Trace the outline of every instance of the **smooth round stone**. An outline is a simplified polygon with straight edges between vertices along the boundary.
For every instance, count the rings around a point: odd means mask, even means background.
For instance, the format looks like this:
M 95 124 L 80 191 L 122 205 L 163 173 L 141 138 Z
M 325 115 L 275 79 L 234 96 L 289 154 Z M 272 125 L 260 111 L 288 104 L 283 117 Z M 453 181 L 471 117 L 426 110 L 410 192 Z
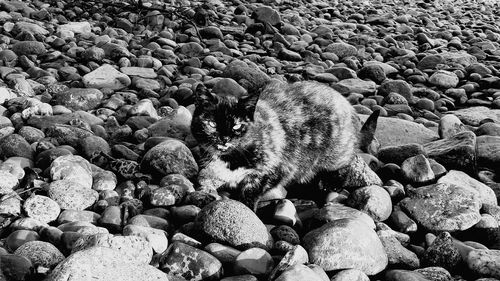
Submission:
M 39 141 L 45 137 L 45 135 L 42 130 L 39 129 L 34 127 L 28 126 L 23 126 L 20 130 L 19 128 L 18 134 L 22 136 L 28 143 L 33 143 Z
M 12 45 L 12 49 L 16 54 L 20 56 L 25 55 L 38 55 L 45 54 L 47 51 L 45 46 L 42 42 L 34 41 L 21 41 Z
M 358 52 L 355 46 L 345 43 L 333 43 L 329 45 L 325 48 L 326 53 L 327 52 L 331 52 L 338 56 L 341 59 L 346 57 L 355 56 L 356 56 Z
M 91 279 L 96 281 L 117 280 L 125 281 L 148 280 L 171 280 L 165 273 L 150 265 L 136 261 L 132 257 L 124 255 L 119 250 L 107 247 L 101 247 L 97 246 L 73 253 L 58 265 L 49 275 L 48 280 L 57 281 L 64 281 L 73 279 L 78 280 L 86 280 Z
M 438 131 L 441 138 L 446 138 L 451 137 L 457 134 L 458 133 L 465 131 L 466 129 L 465 125 L 462 123 L 458 117 L 452 114 L 446 114 L 440 118 Z
M 51 163 L 50 168 L 50 175 L 53 181 L 59 180 L 74 181 L 78 185 L 89 189 L 92 188 L 93 181 L 92 176 L 92 171 L 90 163 L 82 157 L 77 155 L 65 155 L 57 158 Z
M 67 155 L 71 155 L 72 153 L 68 150 L 64 148 L 60 147 L 55 147 L 57 148 L 52 148 L 38 153 L 35 159 L 35 165 L 40 168 L 44 170 L 50 166 L 52 162 L 60 156 Z
M 79 110 L 88 111 L 94 109 L 99 106 L 102 101 L 103 97 L 103 93 L 99 89 L 89 88 L 71 88 L 67 90 L 60 93 L 53 99 L 56 104 L 64 106 L 74 111 Z
M 129 76 L 119 71 L 109 64 L 105 64 L 91 72 L 83 76 L 82 81 L 87 88 L 94 88 L 98 89 L 107 88 L 114 90 L 119 90 L 127 87 L 131 84 L 131 80 Z
M 144 156 L 141 165 L 142 168 L 154 172 L 165 175 L 173 173 L 181 174 L 189 178 L 194 177 L 198 171 L 198 166 L 191 152 L 181 141 L 171 139 L 173 140 L 166 140 L 150 149 Z
M 404 176 L 408 181 L 412 183 L 421 184 L 434 180 L 435 176 L 429 161 L 423 154 L 421 154 L 408 158 L 401 164 L 401 168 Z
M 234 265 L 234 272 L 238 274 L 250 274 L 260 276 L 270 273 L 274 266 L 274 262 L 270 254 L 266 251 L 260 248 L 250 248 L 240 253 L 236 258 Z
M 407 159 L 414 156 L 425 153 L 423 146 L 419 144 L 415 143 L 411 143 L 407 144 L 404 144 L 396 146 L 388 146 L 382 147 L 379 151 L 377 158 L 381 161 L 387 163 L 393 163 L 399 165 L 403 163 Z
M 216 82 L 212 90 L 215 94 L 222 96 L 232 96 L 238 98 L 239 98 L 247 94 L 247 90 L 241 86 L 234 80 L 230 78 L 222 78 Z
M 426 281 L 430 280 L 426 278 L 423 274 L 413 271 L 397 269 L 392 269 L 394 270 L 387 270 L 384 276 L 384 280 L 391 281 Z
M 378 221 L 383 221 L 387 219 L 390 215 L 392 211 L 392 204 L 390 196 L 385 189 L 379 186 L 375 185 L 359 188 L 350 194 L 348 199 L 347 204 L 352 207 L 365 212 L 375 220 Z
M 0 178 L 2 179 L 0 182 L 0 196 L 13 192 L 13 189 L 16 188 L 19 182 L 18 178 L 13 174 L 8 171 L 4 170 L 0 170 Z
M 155 72 L 153 68 L 139 67 L 123 67 L 119 70 L 123 73 L 129 76 L 138 76 L 144 78 L 152 79 L 157 78 L 158 75 Z
M 490 123 L 485 123 L 479 126 L 475 132 L 476 135 L 479 136 L 485 135 L 494 136 L 500 136 L 500 124 L 489 122 Z
M 132 225 L 134 225 L 150 227 L 166 231 L 170 230 L 169 229 L 169 221 L 163 218 L 151 215 L 141 214 L 142 215 L 137 215 L 129 219 L 128 223 Z
M 361 221 L 365 224 L 372 229 L 375 229 L 375 224 L 372 218 L 366 213 L 350 207 L 337 203 L 329 203 L 326 204 L 314 214 L 314 219 L 318 220 L 322 224 L 333 221 L 341 219 L 347 219 L 347 218 L 356 220 Z
M 38 231 L 44 227 L 49 226 L 45 223 L 29 217 L 24 217 L 16 220 L 12 223 L 10 225 L 11 231 L 20 230 L 29 230 L 38 232 Z
M 333 276 L 330 280 L 331 281 L 359 281 L 368 281 L 370 280 L 368 276 L 363 272 L 359 270 L 355 269 L 347 269 L 339 272 Z
M 241 251 L 231 247 L 217 243 L 210 243 L 204 247 L 205 252 L 206 251 L 215 257 L 224 264 L 233 264 L 237 257 L 241 252 Z
M 184 206 L 175 207 L 171 207 L 171 215 L 174 220 L 179 223 L 186 223 L 194 221 L 197 216 L 201 210 L 200 208 L 194 205 L 182 205 Z
M 429 78 L 429 82 L 434 85 L 440 87 L 448 89 L 449 88 L 453 88 L 457 86 L 459 81 L 459 79 L 455 73 L 443 70 L 439 70 L 432 74 Z
M 82 59 L 86 60 L 87 61 L 94 61 L 98 62 L 102 61 L 105 57 L 105 52 L 103 49 L 96 46 L 92 46 L 92 47 L 85 49 L 81 54 Z
M 391 93 L 396 93 L 401 95 L 410 103 L 414 102 L 413 101 L 413 95 L 410 86 L 406 81 L 402 80 L 390 80 L 383 82 L 381 85 L 377 90 L 377 94 L 385 97 Z
M 99 214 L 92 211 L 84 210 L 78 210 L 68 209 L 61 212 L 57 220 L 59 224 L 63 224 L 69 222 L 73 222 L 80 221 L 89 222 L 95 224 L 99 221 L 100 216 Z
M 139 263 L 147 264 L 151 261 L 153 254 L 152 248 L 147 240 L 142 237 L 136 236 L 115 236 L 111 234 L 105 234 L 101 233 L 82 237 L 76 241 L 72 249 L 72 253 L 98 246 L 99 247 L 106 247 L 115 249 L 119 251 L 120 255 L 124 256 L 128 260 L 134 260 Z
M 28 280 L 33 277 L 31 276 L 35 270 L 34 266 L 28 258 L 21 256 L 13 254 L 7 254 L 3 255 L 0 255 L 0 274 L 3 280 L 11 280 L 15 281 Z
M 341 219 L 327 223 L 321 227 L 311 231 L 303 237 L 303 242 L 304 248 L 308 251 L 310 261 L 320 266 L 326 271 L 348 268 L 353 268 L 358 269 L 369 275 L 373 275 L 379 273 L 387 266 L 388 258 L 381 242 L 374 230 L 361 221 L 350 219 Z M 359 245 L 365 245 L 360 248 Z
M 32 264 L 36 267 L 37 266 L 42 266 L 47 268 L 51 268 L 55 266 L 65 259 L 64 255 L 53 245 L 47 242 L 41 241 L 31 241 L 25 243 L 17 248 L 14 253 L 14 254 L 25 257 L 31 260 Z
M 393 235 L 389 231 L 379 230 L 377 233 L 385 249 L 388 256 L 388 261 L 389 266 L 397 267 L 412 268 L 418 268 L 420 265 L 420 261 L 418 256 L 413 252 L 409 250 L 402 246 L 401 242 Z
M 284 199 L 283 198 L 276 206 L 276 208 L 273 217 L 273 219 L 279 222 L 289 225 L 293 226 L 297 222 L 297 218 L 296 217 L 297 213 L 294 205 L 290 200 Z
M 362 67 L 357 74 L 360 79 L 369 79 L 377 83 L 378 84 L 382 83 L 386 78 L 386 74 L 382 66 L 378 65 L 369 65 Z
M 109 154 L 111 153 L 111 149 L 107 141 L 101 137 L 93 135 L 92 136 L 88 136 L 80 140 L 79 144 L 80 146 L 80 150 L 85 158 L 87 159 L 91 159 L 99 155 L 100 152 L 105 152 L 103 153 Z
M 93 174 L 93 182 L 92 189 L 93 189 L 99 192 L 109 190 L 114 190 L 116 187 L 118 182 L 117 177 L 113 172 L 105 170 L 103 170 Z
M 213 278 L 215 280 L 219 279 L 222 275 L 222 265 L 220 261 L 215 258 L 215 257 L 204 251 L 180 242 L 175 242 L 168 247 L 168 249 L 164 252 L 163 252 L 159 258 L 159 267 L 162 271 L 166 271 L 175 276 L 182 276 L 190 280 L 205 280 Z
M 494 278 L 500 278 L 500 250 L 492 250 L 474 249 L 468 253 L 465 261 L 469 269 L 473 272 L 482 276 L 488 276 Z
M 261 220 L 245 205 L 236 200 L 223 200 L 215 201 L 204 207 L 196 219 L 195 224 L 200 230 L 200 234 L 204 239 L 221 242 L 233 247 L 241 249 L 249 248 L 253 246 L 271 247 L 272 243 L 272 238 Z
M 97 191 L 91 189 L 73 180 L 61 179 L 63 180 L 56 180 L 51 182 L 48 188 L 48 196 L 53 200 L 58 203 L 61 209 L 68 209 L 83 210 L 93 205 L 98 199 L 98 195 Z
M 448 138 L 434 141 L 424 144 L 424 150 L 428 158 L 432 158 L 444 166 L 448 169 L 456 169 L 472 173 L 476 170 L 476 160 L 477 154 L 476 150 L 477 142 L 476 136 L 473 132 L 465 131 Z
M 11 134 L 1 139 L 0 146 L 0 150 L 2 153 L 3 157 L 7 158 L 14 156 L 24 157 L 30 159 L 34 159 L 34 152 L 28 141 L 19 134 Z
M 5 241 L 5 246 L 12 252 L 13 252 L 22 245 L 30 241 L 34 241 L 39 240 L 39 236 L 36 231 L 26 230 L 16 230 L 11 233 L 7 237 Z
M 59 215 L 61 210 L 58 203 L 48 197 L 40 195 L 34 195 L 25 200 L 24 205 L 23 203 L 23 208 L 27 216 L 35 219 L 41 222 L 48 223 L 53 221 L 57 219 Z
M 297 264 L 287 268 L 277 279 L 274 280 L 279 281 L 298 281 L 302 280 L 317 281 L 326 281 L 312 269 L 305 265 L 301 264 Z

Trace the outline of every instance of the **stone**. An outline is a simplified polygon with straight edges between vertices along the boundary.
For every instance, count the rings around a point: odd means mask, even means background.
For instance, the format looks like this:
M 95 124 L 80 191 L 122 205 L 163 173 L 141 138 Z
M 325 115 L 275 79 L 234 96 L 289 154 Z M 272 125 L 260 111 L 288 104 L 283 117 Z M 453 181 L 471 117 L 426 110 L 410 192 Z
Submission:
M 438 131 L 439 135 L 442 139 L 445 139 L 453 136 L 461 132 L 466 131 L 466 127 L 465 126 L 460 120 L 458 117 L 452 114 L 446 114 L 440 118 Z
M 334 53 L 336 55 L 341 59 L 348 57 L 355 56 L 359 53 L 358 52 L 355 46 L 345 43 L 333 43 L 328 45 L 325 49 L 325 51 Z
M 482 276 L 486 276 L 495 278 L 500 279 L 500 250 L 494 250 L 474 249 L 469 252 L 466 257 L 465 261 L 468 267 L 473 273 L 478 274 Z
M 155 119 L 159 119 L 159 116 L 151 100 L 149 99 L 144 99 L 139 101 L 135 104 L 129 109 L 128 114 L 130 116 L 137 116 L 135 115 L 147 116 L 151 117 Z
M 280 222 L 284 224 L 294 226 L 297 222 L 297 213 L 294 205 L 291 201 L 287 199 L 283 199 L 278 202 L 276 206 L 275 211 L 273 215 L 273 219 L 278 222 Z
M 369 79 L 373 81 L 378 84 L 382 83 L 387 77 L 385 72 L 381 65 L 368 65 L 361 68 L 358 73 L 358 77 L 361 79 Z
M 0 196 L 13 192 L 14 188 L 18 186 L 19 181 L 17 177 L 11 173 L 5 170 L 0 170 L 0 177 L 3 181 L 0 181 Z
M 500 124 L 489 122 L 481 125 L 476 129 L 475 134 L 478 136 L 486 135 L 491 136 L 500 136 Z
M 469 125 L 477 127 L 481 125 L 484 120 L 491 120 L 496 123 L 500 123 L 500 109 L 491 109 L 487 107 L 481 106 L 471 107 L 452 111 L 449 113 L 456 115 L 465 125 Z
M 347 201 L 347 205 L 354 208 L 366 213 L 376 221 L 382 221 L 386 220 L 390 216 L 392 209 L 392 204 L 391 199 L 389 193 L 384 189 L 380 186 L 376 185 L 369 185 L 371 186 L 362 187 L 355 190 L 350 194 Z
M 119 71 L 109 64 L 105 64 L 91 72 L 83 76 L 82 81 L 86 88 L 94 88 L 98 89 L 107 88 L 115 90 L 119 90 L 127 87 L 131 84 L 131 80 L 129 76 Z
M 257 20 L 272 25 L 276 25 L 281 22 L 281 20 L 280 13 L 276 10 L 268 6 L 260 6 L 255 9 L 254 12 Z
M 2 155 L 6 158 L 14 156 L 24 157 L 30 159 L 34 159 L 34 151 L 30 145 L 21 135 L 17 134 L 11 134 L 0 139 L 0 151 Z
M 75 110 L 79 110 L 88 111 L 94 109 L 99 106 L 103 98 L 103 94 L 100 90 L 91 88 L 88 89 L 84 88 L 71 88 L 67 90 L 60 93 L 53 99 L 56 104 L 62 105 L 70 109 Z
M 417 255 L 413 252 L 405 248 L 397 238 L 391 235 L 387 234 L 387 231 L 376 231 L 383 245 L 388 257 L 388 265 L 391 267 L 402 268 L 415 269 L 420 267 L 420 261 Z
M 422 154 L 418 154 L 418 155 L 408 158 L 401 164 L 401 168 L 403 175 L 409 182 L 418 184 L 422 184 L 427 183 L 434 180 L 435 176 L 430 164 L 429 160 Z
M 163 271 L 175 276 L 181 276 L 186 278 L 189 280 L 219 280 L 222 275 L 222 266 L 221 262 L 211 255 L 204 251 L 180 242 L 175 242 L 169 246 L 167 250 L 160 255 L 159 260 L 159 268 Z
M 12 45 L 12 51 L 14 51 L 18 56 L 27 55 L 38 55 L 45 54 L 47 51 L 45 46 L 42 42 L 34 41 L 21 41 Z
M 42 241 L 31 241 L 25 243 L 17 248 L 14 253 L 14 254 L 28 258 L 32 263 L 34 267 L 41 266 L 48 268 L 52 268 L 64 260 L 64 256 L 55 246 L 50 243 Z
M 153 68 L 139 67 L 134 67 L 121 67 L 120 70 L 123 73 L 129 76 L 138 76 L 144 78 L 153 79 L 158 77 L 156 76 L 158 76 Z
M 163 175 L 174 173 L 178 173 L 192 179 L 198 172 L 198 166 L 190 150 L 181 142 L 177 140 L 171 139 L 162 142 L 147 151 L 142 160 L 140 168 Z
M 332 85 L 332 89 L 333 88 L 342 94 L 345 95 L 352 93 L 357 93 L 365 95 L 363 96 L 368 96 L 373 94 L 376 92 L 377 86 L 374 81 L 368 81 L 357 78 L 348 78 L 350 79 L 345 79 L 338 82 Z
M 69 222 L 82 221 L 89 222 L 95 224 L 99 221 L 100 215 L 92 211 L 86 210 L 75 210 L 69 209 L 61 212 L 57 220 L 58 224 L 63 224 Z
M 286 269 L 279 277 L 274 280 L 277 281 L 298 281 L 302 280 L 315 281 L 326 281 L 320 277 L 316 272 L 307 266 L 302 264 L 296 264 Z
M 92 171 L 90 164 L 87 160 L 80 156 L 76 155 L 64 155 L 57 158 L 53 160 L 50 166 L 50 176 L 53 181 L 58 180 L 74 181 L 78 185 L 86 188 L 91 189 L 93 184 Z
M 356 281 L 368 281 L 370 280 L 368 276 L 363 272 L 359 270 L 355 269 L 345 269 L 335 274 L 330 280 L 333 281 L 351 281 L 349 280 Z
M 65 24 L 62 24 L 58 25 L 58 30 L 61 31 L 70 31 L 76 34 L 86 33 L 90 33 L 92 31 L 90 23 L 86 21 L 81 21 L 83 22 L 69 22 Z
M 319 265 L 326 271 L 348 268 L 352 268 L 360 270 L 369 275 L 374 275 L 384 270 L 388 262 L 388 258 L 382 244 L 375 231 L 359 220 L 347 219 L 341 219 L 327 223 L 321 227 L 311 231 L 303 237 L 303 242 L 304 248 L 308 251 L 310 262 Z
M 96 281 L 119 280 L 125 281 L 148 280 L 170 280 L 164 272 L 150 265 L 138 262 L 132 259 L 128 256 L 122 255 L 119 250 L 106 247 L 93 247 L 73 253 L 55 267 L 47 279 L 49 281 L 86 280 L 90 278 Z
M 478 193 L 480 200 L 481 205 L 488 204 L 496 206 L 497 204 L 497 198 L 494 192 L 490 187 L 483 183 L 471 177 L 467 174 L 463 172 L 455 170 L 450 170 L 447 174 L 439 179 L 437 183 L 442 183 L 451 184 L 463 187 L 469 189 Z
M 271 80 L 269 76 L 257 68 L 251 67 L 245 63 L 241 61 L 234 60 L 225 68 L 223 72 L 222 77 L 232 78 L 240 85 L 246 89 L 250 95 L 257 92 L 262 88 Z
M 383 82 L 377 90 L 377 94 L 385 97 L 386 96 L 391 93 L 396 93 L 402 95 L 409 103 L 413 103 L 413 96 L 410 85 L 405 81 L 403 80 L 388 80 L 384 82 Z
M 364 160 L 361 156 L 357 155 L 349 165 L 337 171 L 337 175 L 340 180 L 339 187 L 341 187 L 349 190 L 353 190 L 357 188 L 372 185 L 377 185 L 382 186 L 382 181 L 378 176 Z
M 256 215 L 247 207 L 236 200 L 223 200 L 215 201 L 209 204 L 202 209 L 195 221 L 196 230 L 198 228 L 203 240 L 213 241 L 229 245 L 238 249 L 245 249 L 257 246 L 266 248 L 272 246 L 272 238 L 264 225 Z
M 314 219 L 319 221 L 322 224 L 340 219 L 353 219 L 357 221 L 361 221 L 365 223 L 370 229 L 375 229 L 375 224 L 372 218 L 365 213 L 353 208 L 337 203 L 327 203 L 320 209 L 314 214 Z
M 27 216 L 35 219 L 41 222 L 48 223 L 56 220 L 59 215 L 61 210 L 58 203 L 48 197 L 40 195 L 33 195 L 26 199 L 23 205 L 23 208 Z
M 166 231 L 168 231 L 169 227 L 169 221 L 164 218 L 156 216 L 150 215 L 141 214 L 135 216 L 130 219 L 129 218 L 128 224 L 149 227 Z
M 94 134 L 87 129 L 81 128 L 75 126 L 60 124 L 55 124 L 57 125 L 52 125 L 48 127 L 44 130 L 46 137 L 50 137 L 60 145 L 68 145 L 72 147 L 76 147 L 81 139 Z
M 479 212 L 481 206 L 478 193 L 467 188 L 445 183 L 439 183 L 417 188 L 409 191 L 406 198 L 402 200 L 399 204 L 404 211 L 413 219 L 429 231 L 445 231 L 452 232 L 460 230 L 465 230 L 471 227 L 481 219 Z
M 434 85 L 443 88 L 447 89 L 449 88 L 453 88 L 457 86 L 459 82 L 459 79 L 455 73 L 449 71 L 443 70 L 439 70 L 435 72 L 429 77 L 429 82 Z
M 442 267 L 449 270 L 454 271 L 460 266 L 462 261 L 462 257 L 458 249 L 454 246 L 451 235 L 447 232 L 441 232 L 432 243 L 426 250 L 423 257 L 423 263 L 429 266 L 437 266 Z
M 240 253 L 236 258 L 234 262 L 234 269 L 233 269 L 236 274 L 250 274 L 256 276 L 264 276 L 270 273 L 274 266 L 274 262 L 271 256 L 268 252 L 263 249 L 259 248 L 250 248 Z
M 4 280 L 11 280 L 16 281 L 27 280 L 31 278 L 35 269 L 33 265 L 29 259 L 25 257 L 13 254 L 2 254 L 0 257 L 0 277 Z
M 378 151 L 377 158 L 381 161 L 385 163 L 392 163 L 400 165 L 407 159 L 416 156 L 420 154 L 425 154 L 424 148 L 421 144 L 415 143 L 407 143 L 409 144 L 404 144 L 396 146 L 387 146 L 383 147 Z
M 477 137 L 477 161 L 479 167 L 486 167 L 496 172 L 500 172 L 500 136 L 492 136 L 485 135 Z
M 387 270 L 384 276 L 384 280 L 389 281 L 430 281 L 423 274 L 413 271 L 398 269 Z
M 147 240 L 139 236 L 121 236 L 102 233 L 97 234 L 87 235 L 77 240 L 74 244 L 71 252 L 73 253 L 94 247 L 106 247 L 118 250 L 121 256 L 128 260 L 133 260 L 138 263 L 147 264 L 151 261 L 153 254 L 152 248 Z
M 456 169 L 464 171 L 468 173 L 473 173 L 476 169 L 476 137 L 474 133 L 469 131 L 465 131 L 448 138 L 431 142 L 424 144 L 424 149 L 428 157 L 435 160 L 449 169 Z
M 232 96 L 238 98 L 239 98 L 247 94 L 247 93 L 246 89 L 241 86 L 234 80 L 230 78 L 222 78 L 216 82 L 212 90 L 212 92 L 220 96 Z
M 423 275 L 427 278 L 431 280 L 434 280 L 439 281 L 437 280 L 449 281 L 453 280 L 453 279 L 450 273 L 445 269 L 441 267 L 424 267 L 426 268 L 421 268 L 414 271 Z
M 412 143 L 423 144 L 433 141 L 439 138 L 438 133 L 425 127 L 421 124 L 401 119 L 384 117 L 379 117 L 377 123 L 377 129 L 375 135 L 376 139 L 379 141 L 382 148 L 386 146 L 395 146 Z M 362 121 L 366 120 L 367 116 L 362 115 L 358 115 Z
M 150 245 L 154 252 L 159 254 L 164 252 L 168 246 L 168 240 L 167 233 L 162 230 L 149 227 L 134 225 L 126 225 L 123 229 L 123 235 L 128 236 L 138 236 L 143 238 L 148 241 Z
M 61 180 L 55 180 L 50 183 L 47 193 L 49 197 L 53 200 L 58 203 L 61 209 L 70 209 L 83 210 L 93 205 L 98 199 L 98 195 L 97 191 L 91 189 L 79 183 L 72 180 L 63 179 Z

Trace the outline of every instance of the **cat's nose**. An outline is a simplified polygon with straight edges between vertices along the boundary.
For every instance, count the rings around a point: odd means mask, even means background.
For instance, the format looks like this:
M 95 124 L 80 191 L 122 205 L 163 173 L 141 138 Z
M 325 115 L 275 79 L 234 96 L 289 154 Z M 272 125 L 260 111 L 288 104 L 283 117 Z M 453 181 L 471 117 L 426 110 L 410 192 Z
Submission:
M 221 138 L 223 139 L 222 140 L 223 144 L 225 144 L 229 142 L 230 141 L 230 137 L 226 136 L 225 136 Z

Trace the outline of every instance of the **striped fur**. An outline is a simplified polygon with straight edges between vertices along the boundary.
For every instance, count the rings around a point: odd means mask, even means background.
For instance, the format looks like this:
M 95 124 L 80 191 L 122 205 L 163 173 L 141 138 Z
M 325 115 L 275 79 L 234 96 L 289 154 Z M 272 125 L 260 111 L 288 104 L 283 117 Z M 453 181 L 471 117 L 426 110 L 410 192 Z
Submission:
M 319 173 L 334 171 L 346 166 L 352 161 L 358 144 L 360 125 L 360 121 L 351 105 L 343 96 L 328 86 L 312 82 L 301 82 L 290 84 L 273 81 L 262 91 L 256 104 L 252 106 L 252 101 L 239 101 L 211 96 L 198 103 L 193 119 L 192 130 L 200 145 L 204 147 L 208 155 L 199 176 L 200 185 L 237 190 L 241 201 L 253 208 L 261 195 L 269 189 L 279 187 L 285 188 L 292 183 L 306 183 Z M 230 130 L 236 123 L 245 125 L 244 133 L 238 135 Z M 209 118 L 216 121 L 216 128 L 207 128 L 206 123 Z M 226 119 L 213 117 L 222 111 Z M 249 112 L 242 108 L 250 108 Z

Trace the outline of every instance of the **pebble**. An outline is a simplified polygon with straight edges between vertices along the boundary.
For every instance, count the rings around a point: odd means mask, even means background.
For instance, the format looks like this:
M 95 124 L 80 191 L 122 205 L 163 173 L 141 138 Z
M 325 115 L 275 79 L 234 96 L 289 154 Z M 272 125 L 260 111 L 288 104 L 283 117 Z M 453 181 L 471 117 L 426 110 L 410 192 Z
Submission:
M 28 258 L 32 263 L 34 267 L 40 266 L 50 268 L 55 266 L 64 260 L 64 256 L 55 246 L 50 243 L 42 241 L 31 241 L 25 243 L 20 246 L 15 250 L 14 254 Z
M 260 248 L 250 248 L 240 253 L 236 258 L 234 262 L 234 272 L 237 274 L 250 274 L 255 276 L 259 276 L 266 275 L 270 273 L 274 266 L 274 262 L 270 254 L 266 251 Z

